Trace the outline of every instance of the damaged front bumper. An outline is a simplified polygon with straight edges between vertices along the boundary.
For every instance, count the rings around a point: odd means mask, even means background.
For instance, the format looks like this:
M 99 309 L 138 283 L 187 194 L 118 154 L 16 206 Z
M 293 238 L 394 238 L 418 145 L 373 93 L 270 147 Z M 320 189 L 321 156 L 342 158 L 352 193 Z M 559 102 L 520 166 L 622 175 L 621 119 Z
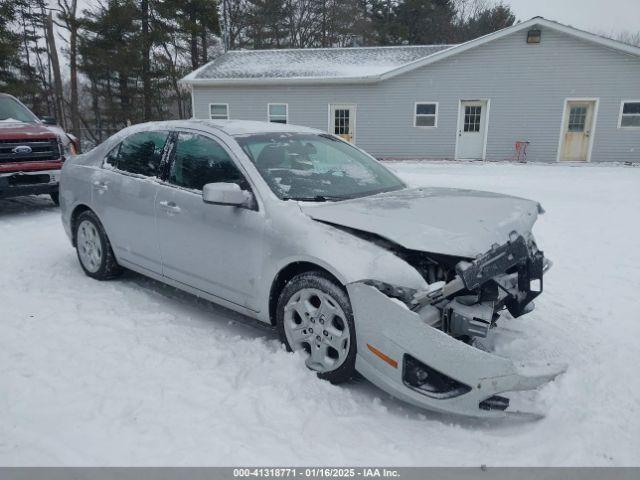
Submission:
M 417 305 L 411 309 L 400 301 L 391 298 L 366 281 L 351 283 L 347 287 L 353 310 L 357 337 L 356 369 L 373 383 L 387 392 L 411 404 L 436 411 L 476 417 L 502 417 L 516 413 L 508 410 L 509 400 L 502 393 L 536 389 L 565 371 L 567 365 L 553 365 L 546 363 L 522 365 L 468 344 L 471 337 L 484 337 L 495 323 L 500 309 L 507 308 L 515 318 L 532 309 L 531 300 L 542 291 L 542 276 L 550 264 L 540 252 L 527 246 L 521 236 L 471 262 L 460 264 L 455 280 L 417 295 Z
M 399 302 L 392 300 L 373 287 L 362 283 L 352 283 L 347 286 L 352 305 L 357 335 L 357 348 L 356 369 L 375 385 L 392 395 L 411 404 L 436 411 L 478 417 L 502 417 L 512 413 L 501 409 L 504 404 L 497 395 L 501 393 L 536 389 L 565 371 L 566 365 L 537 364 L 519 365 L 506 358 L 480 350 L 424 323 L 420 316 Z M 432 393 L 418 389 L 411 385 L 407 370 L 413 360 L 418 361 L 447 379 L 455 381 Z M 442 384 L 442 377 L 436 377 L 438 382 Z

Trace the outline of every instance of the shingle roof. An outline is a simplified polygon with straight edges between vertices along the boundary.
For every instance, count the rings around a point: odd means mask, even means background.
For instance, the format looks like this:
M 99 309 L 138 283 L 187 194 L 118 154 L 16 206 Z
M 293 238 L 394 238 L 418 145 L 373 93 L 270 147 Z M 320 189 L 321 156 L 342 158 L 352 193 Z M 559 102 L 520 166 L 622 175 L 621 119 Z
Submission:
M 432 45 L 424 46 L 372 47 L 309 49 L 263 50 L 230 51 L 209 63 L 189 76 L 189 79 L 292 79 L 361 78 L 379 75 L 424 58 L 451 47 L 451 45 Z

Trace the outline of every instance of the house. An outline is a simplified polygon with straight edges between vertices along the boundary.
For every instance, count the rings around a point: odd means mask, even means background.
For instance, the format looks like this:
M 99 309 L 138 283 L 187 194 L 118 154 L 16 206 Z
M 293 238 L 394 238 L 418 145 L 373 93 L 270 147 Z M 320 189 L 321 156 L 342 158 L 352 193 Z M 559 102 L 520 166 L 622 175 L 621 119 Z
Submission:
M 230 51 L 188 75 L 182 81 L 191 87 L 194 118 L 246 119 L 305 125 L 338 134 L 380 158 L 410 158 L 512 160 L 516 157 L 516 142 L 528 145 L 527 160 L 545 162 L 565 161 L 640 162 L 640 48 L 615 41 L 537 17 L 530 20 L 462 44 L 450 45 L 276 50 L 262 51 Z

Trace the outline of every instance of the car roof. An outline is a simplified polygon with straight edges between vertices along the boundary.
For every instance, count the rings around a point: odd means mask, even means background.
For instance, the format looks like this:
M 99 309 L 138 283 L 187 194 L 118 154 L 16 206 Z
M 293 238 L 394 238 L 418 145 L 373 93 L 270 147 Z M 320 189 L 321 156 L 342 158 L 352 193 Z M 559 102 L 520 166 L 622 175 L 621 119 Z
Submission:
M 255 121 L 241 120 L 211 120 L 192 119 L 188 120 L 177 120 L 157 122 L 152 122 L 136 125 L 137 129 L 143 130 L 149 128 L 192 128 L 206 130 L 220 131 L 231 136 L 236 136 L 265 133 L 312 133 L 316 134 L 325 132 L 307 127 L 295 125 Z

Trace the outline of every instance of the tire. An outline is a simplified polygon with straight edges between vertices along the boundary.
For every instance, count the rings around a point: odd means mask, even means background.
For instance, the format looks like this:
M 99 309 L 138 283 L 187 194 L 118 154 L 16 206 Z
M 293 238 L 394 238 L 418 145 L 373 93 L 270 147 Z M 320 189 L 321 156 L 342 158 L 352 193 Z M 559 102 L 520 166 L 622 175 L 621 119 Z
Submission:
M 58 206 L 60 205 L 59 200 L 59 192 L 55 191 L 57 192 L 52 192 L 49 194 L 51 198 L 51 199 L 56 206 Z
M 326 274 L 318 271 L 312 271 L 299 274 L 286 284 L 279 297 L 276 312 L 277 329 L 280 339 L 289 351 L 304 349 L 307 353 L 307 367 L 318 372 L 318 377 L 336 384 L 348 381 L 355 375 L 356 345 L 356 335 L 352 309 L 346 291 Z
M 78 217 L 75 223 L 75 232 L 76 250 L 80 264 L 86 275 L 98 280 L 106 280 L 114 278 L 118 276 L 122 273 L 122 269 L 117 263 L 110 243 L 102 225 L 97 216 L 92 211 L 88 210 L 81 213 Z

